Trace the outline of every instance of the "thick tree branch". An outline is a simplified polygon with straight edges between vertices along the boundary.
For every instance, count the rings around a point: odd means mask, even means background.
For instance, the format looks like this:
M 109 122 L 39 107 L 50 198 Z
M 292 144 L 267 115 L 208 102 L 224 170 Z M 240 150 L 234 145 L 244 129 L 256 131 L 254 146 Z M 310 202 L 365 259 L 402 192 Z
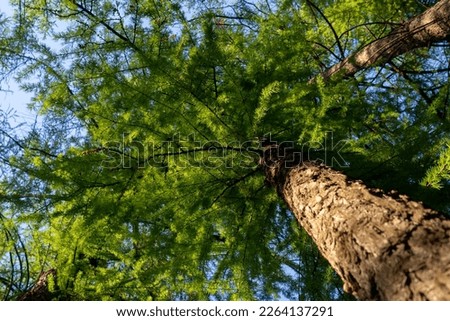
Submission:
M 421 14 L 411 19 L 392 31 L 388 35 L 369 44 L 356 53 L 348 57 L 321 74 L 321 78 L 328 79 L 334 75 L 339 73 L 346 77 L 350 77 L 359 71 L 368 67 L 388 61 L 400 55 L 415 49 L 423 47 L 427 47 L 434 43 L 445 40 L 450 36 L 450 0 L 441 0 L 435 5 Z
M 18 301 L 50 301 L 53 297 L 53 295 L 49 288 L 49 278 L 51 277 L 56 278 L 56 269 L 51 269 L 45 272 L 41 272 L 34 286 L 30 289 L 17 298 Z

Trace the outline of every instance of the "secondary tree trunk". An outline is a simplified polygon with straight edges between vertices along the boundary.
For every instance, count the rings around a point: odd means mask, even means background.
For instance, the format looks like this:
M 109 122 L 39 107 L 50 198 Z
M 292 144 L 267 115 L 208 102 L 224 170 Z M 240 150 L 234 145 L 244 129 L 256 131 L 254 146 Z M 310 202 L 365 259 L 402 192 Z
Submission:
M 370 66 L 388 61 L 393 58 L 400 55 L 417 48 L 426 47 L 434 43 L 448 39 L 450 35 L 450 0 L 442 0 L 421 14 L 409 20 L 386 36 L 369 44 L 353 55 L 349 56 L 320 75 L 326 80 L 337 73 L 341 73 L 345 78 L 353 75 L 357 72 Z
M 51 277 L 56 278 L 56 269 L 51 269 L 45 272 L 41 272 L 34 286 L 26 292 L 19 296 L 18 301 L 48 301 L 52 300 L 53 296 L 49 289 L 49 278 Z
M 450 221 L 438 212 L 426 208 L 421 204 L 400 195 L 388 195 L 379 190 L 366 187 L 362 182 L 350 180 L 343 174 L 326 166 L 313 162 L 303 162 L 298 165 L 277 156 L 277 148 L 269 148 L 262 159 L 267 181 L 275 187 L 302 226 L 314 240 L 321 252 L 344 281 L 344 290 L 363 300 L 450 300 Z

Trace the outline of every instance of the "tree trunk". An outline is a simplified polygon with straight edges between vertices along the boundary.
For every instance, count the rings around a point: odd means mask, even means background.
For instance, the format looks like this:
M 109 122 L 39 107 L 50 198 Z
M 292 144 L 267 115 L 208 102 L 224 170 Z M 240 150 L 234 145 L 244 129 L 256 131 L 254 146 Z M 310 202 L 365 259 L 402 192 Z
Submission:
M 364 69 L 370 66 L 388 61 L 395 57 L 417 48 L 423 47 L 427 47 L 433 43 L 439 42 L 447 39 L 450 35 L 450 0 L 442 0 L 421 14 L 409 20 L 394 30 L 386 36 L 369 44 L 356 53 L 348 57 L 341 62 L 335 65 L 320 75 L 326 80 L 337 73 L 341 73 L 345 77 L 350 77 L 360 70 Z
M 450 300 L 450 221 L 441 214 L 413 201 L 402 195 L 386 194 L 379 190 L 366 187 L 362 182 L 350 180 L 343 174 L 324 165 L 306 161 L 295 166 L 293 161 L 286 162 L 282 157 L 275 156 L 278 150 L 273 147 L 266 150 L 262 161 L 267 181 L 275 187 L 301 225 L 313 239 L 321 252 L 344 281 L 344 290 L 363 300 Z

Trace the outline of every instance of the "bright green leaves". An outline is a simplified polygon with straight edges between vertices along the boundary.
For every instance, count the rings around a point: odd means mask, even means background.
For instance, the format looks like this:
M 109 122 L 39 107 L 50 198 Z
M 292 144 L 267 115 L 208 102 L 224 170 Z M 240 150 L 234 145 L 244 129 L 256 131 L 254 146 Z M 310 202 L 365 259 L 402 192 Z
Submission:
M 445 183 L 450 181 L 450 141 L 447 139 L 444 140 L 443 148 L 438 157 L 434 165 L 426 172 L 426 176 L 423 179 L 421 183 L 422 185 L 427 187 L 431 187 L 435 189 L 442 189 Z
M 414 0 L 383 1 L 368 1 L 359 0 L 337 1 L 308 0 L 300 2 L 304 5 L 300 11 L 305 23 L 309 25 L 306 34 L 306 39 L 311 42 L 315 50 L 314 56 L 321 63 L 328 67 L 350 55 L 369 43 L 381 38 L 395 28 L 397 24 L 424 10 Z
M 260 126 L 263 119 L 266 115 L 272 104 L 273 104 L 272 97 L 279 93 L 281 90 L 281 82 L 276 81 L 263 88 L 261 94 L 259 104 L 255 112 L 254 124 L 253 124 L 255 133 L 257 131 L 257 127 Z
M 419 11 L 414 1 L 380 1 L 367 4 L 360 1 L 285 1 L 232 5 L 218 1 L 191 3 L 165 1 L 68 1 L 22 1 L 20 17 L 28 22 L 8 31 L 7 43 L 16 44 L 2 60 L 3 68 L 25 64 L 18 77 L 35 93 L 34 106 L 47 116 L 42 128 L 8 146 L 15 146 L 12 152 L 2 145 L 2 158 L 11 174 L 1 186 L 9 212 L 37 228 L 27 235 L 28 254 L 33 258 L 32 273 L 56 267 L 58 276 L 54 289 L 62 298 L 115 300 L 226 299 L 330 299 L 342 297 L 336 278 L 273 191 L 266 186 L 257 166 L 259 157 L 257 138 L 270 133 L 275 139 L 328 148 L 346 141 L 344 158 L 351 172 L 375 185 L 417 192 L 420 180 L 425 187 L 448 189 L 448 93 L 445 76 L 431 78 L 419 73 L 433 64 L 425 55 L 395 59 L 396 68 L 389 64 L 357 74 L 355 78 L 323 82 L 317 75 L 371 41 L 388 33 L 399 21 Z M 40 32 L 59 42 L 45 46 Z M 17 239 L 2 250 L 2 256 L 14 249 Z M 334 142 L 325 147 L 331 131 Z M 18 49 L 24 53 L 16 59 Z

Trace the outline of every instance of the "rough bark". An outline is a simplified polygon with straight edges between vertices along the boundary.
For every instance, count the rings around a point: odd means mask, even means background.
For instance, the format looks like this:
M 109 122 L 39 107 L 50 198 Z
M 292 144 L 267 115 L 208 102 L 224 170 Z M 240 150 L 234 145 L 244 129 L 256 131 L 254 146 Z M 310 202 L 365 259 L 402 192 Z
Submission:
M 21 295 L 17 300 L 20 301 L 48 301 L 53 299 L 53 295 L 49 289 L 49 277 L 56 277 L 56 269 L 51 269 L 45 272 L 41 272 L 34 286 L 29 290 Z
M 441 214 L 425 207 L 420 203 L 409 200 L 406 196 L 384 193 L 379 190 L 366 187 L 362 182 L 350 180 L 342 173 L 315 162 L 304 162 L 296 165 L 282 157 L 274 156 L 278 151 L 274 148 L 266 150 L 263 162 L 267 181 L 274 186 L 294 214 L 301 225 L 314 240 L 321 252 L 344 281 L 344 290 L 363 300 L 450 300 L 450 221 Z
M 350 77 L 360 70 L 364 69 L 368 67 L 388 61 L 395 57 L 420 47 L 427 47 L 433 43 L 439 42 L 447 39 L 450 35 L 450 0 L 442 0 L 421 14 L 407 21 L 386 36 L 375 41 L 367 45 L 359 51 L 340 62 L 321 74 L 325 80 L 338 73 L 345 77 Z

